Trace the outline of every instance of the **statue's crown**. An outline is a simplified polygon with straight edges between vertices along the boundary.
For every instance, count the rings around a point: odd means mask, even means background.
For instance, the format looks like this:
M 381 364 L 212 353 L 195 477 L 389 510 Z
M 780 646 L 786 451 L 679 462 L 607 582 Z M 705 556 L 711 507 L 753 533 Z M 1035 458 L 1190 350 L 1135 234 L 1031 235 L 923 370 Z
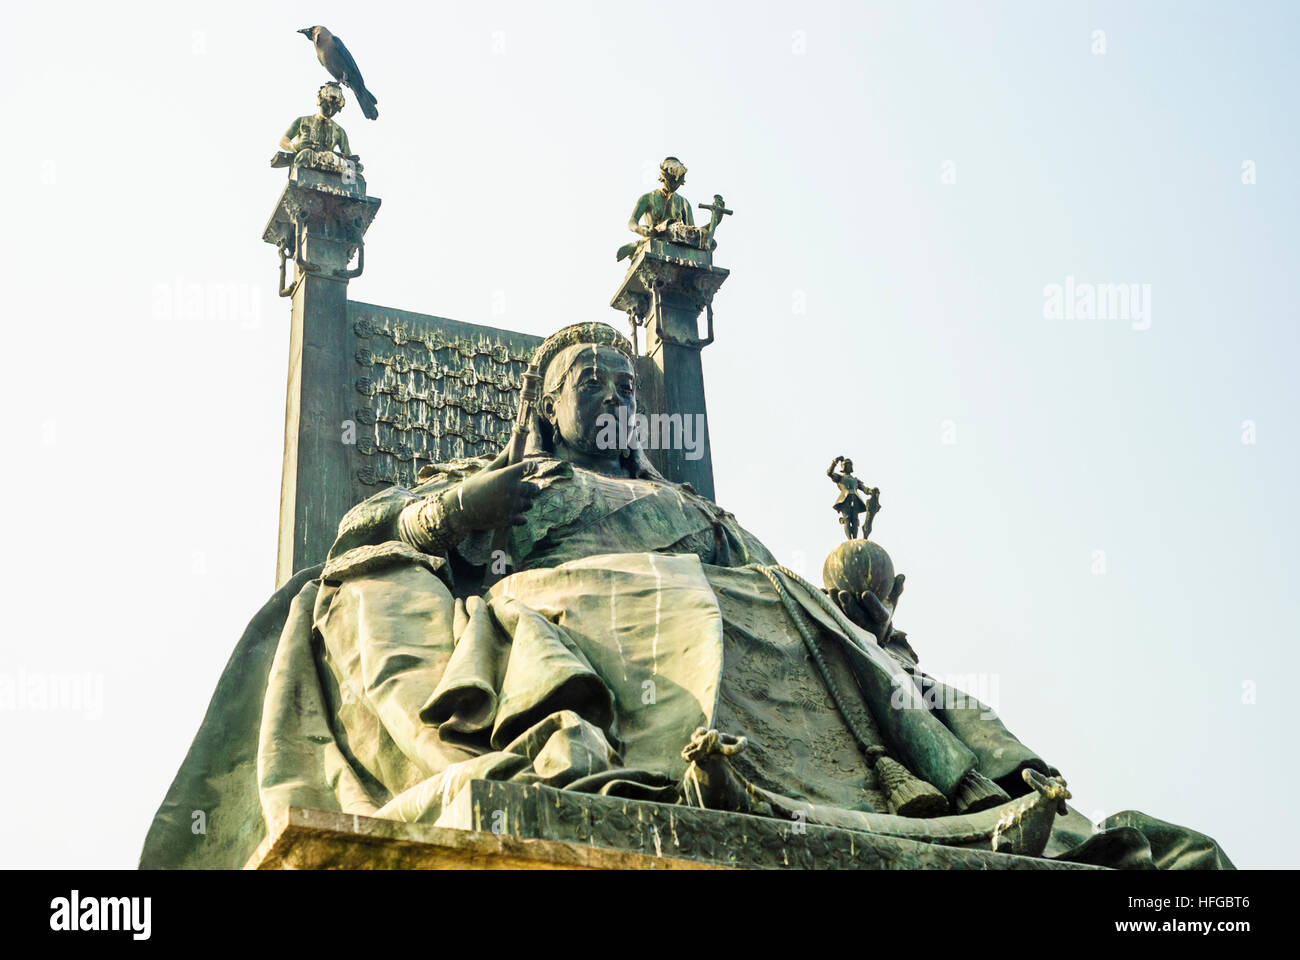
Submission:
M 600 322 L 586 322 L 571 325 L 563 328 L 549 337 L 538 347 L 533 356 L 532 363 L 542 374 L 551 361 L 563 350 L 571 346 L 591 344 L 613 348 L 621 353 L 630 361 L 634 358 L 630 341 L 622 334 L 606 323 Z

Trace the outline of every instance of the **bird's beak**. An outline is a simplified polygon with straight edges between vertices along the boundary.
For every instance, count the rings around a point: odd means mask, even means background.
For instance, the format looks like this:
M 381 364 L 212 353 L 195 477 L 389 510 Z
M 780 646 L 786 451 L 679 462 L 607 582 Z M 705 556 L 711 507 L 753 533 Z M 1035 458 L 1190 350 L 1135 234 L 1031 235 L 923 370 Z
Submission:
M 302 28 L 296 31 L 307 36 L 310 37 L 312 33 L 313 28 L 310 27 L 306 28 Z

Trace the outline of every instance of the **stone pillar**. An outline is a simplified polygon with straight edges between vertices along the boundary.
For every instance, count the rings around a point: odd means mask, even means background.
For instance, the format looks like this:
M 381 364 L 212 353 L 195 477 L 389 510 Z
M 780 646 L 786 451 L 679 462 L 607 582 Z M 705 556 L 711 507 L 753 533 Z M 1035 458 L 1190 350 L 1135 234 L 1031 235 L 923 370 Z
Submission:
M 645 353 L 637 362 L 641 413 L 667 415 L 673 441 L 666 444 L 663 429 L 656 447 L 646 438 L 650 459 L 666 477 L 677 482 L 688 482 L 700 495 L 715 498 L 701 357 L 702 348 L 713 341 L 711 305 L 714 295 L 730 272 L 712 265 L 711 252 L 657 240 L 649 240 L 641 245 L 610 306 L 626 312 L 636 325 L 645 329 Z M 698 336 L 698 318 L 708 310 L 708 334 L 702 338 Z M 677 424 L 695 440 L 696 452 L 685 448 Z
M 351 505 L 352 438 L 344 437 L 355 406 L 346 385 L 353 379 L 348 320 L 348 281 L 360 274 L 364 264 L 363 237 L 381 202 L 366 196 L 364 180 L 358 175 L 294 167 L 263 237 L 281 252 L 280 296 L 292 298 L 291 323 L 276 583 L 283 584 L 299 569 L 321 562 L 335 538 L 339 521 Z M 286 285 L 286 267 L 293 264 L 293 281 Z M 354 254 L 358 265 L 348 270 Z

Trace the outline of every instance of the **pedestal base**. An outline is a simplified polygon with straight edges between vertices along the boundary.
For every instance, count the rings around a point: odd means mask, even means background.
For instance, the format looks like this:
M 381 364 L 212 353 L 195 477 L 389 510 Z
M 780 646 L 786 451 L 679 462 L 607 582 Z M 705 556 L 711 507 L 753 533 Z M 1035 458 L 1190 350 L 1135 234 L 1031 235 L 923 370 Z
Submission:
M 474 781 L 460 792 L 436 824 L 411 824 L 314 810 L 292 809 L 276 824 L 246 866 L 259 869 L 689 869 L 730 867 L 770 869 L 951 869 L 1075 870 L 1099 868 L 990 852 L 935 845 L 836 828 L 674 805 L 622 799 L 506 782 Z
M 659 331 L 669 339 L 697 340 L 694 320 L 706 306 L 729 275 L 729 270 L 713 266 L 711 252 L 653 239 L 646 242 L 634 256 L 623 281 L 611 301 L 611 307 L 634 315 L 647 327 L 653 319 L 653 297 L 656 289 L 684 315 L 689 314 L 689 323 L 682 323 L 682 328 Z
M 272 825 L 268 836 L 246 864 L 246 869 L 272 870 L 313 869 L 417 869 L 540 870 L 719 869 L 707 864 L 669 857 L 658 857 L 573 843 L 499 835 L 488 831 L 472 831 L 370 818 L 325 811 L 291 808 L 278 823 Z

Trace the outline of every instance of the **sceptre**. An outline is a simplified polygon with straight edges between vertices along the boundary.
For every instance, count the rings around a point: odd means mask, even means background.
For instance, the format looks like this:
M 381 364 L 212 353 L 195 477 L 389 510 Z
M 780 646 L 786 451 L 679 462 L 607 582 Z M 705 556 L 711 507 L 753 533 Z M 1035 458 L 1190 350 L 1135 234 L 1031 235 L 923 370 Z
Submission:
M 522 461 L 535 405 L 540 395 L 541 376 L 536 362 L 531 362 L 522 375 L 518 409 L 506 449 L 507 457 L 505 468 Z M 508 524 L 494 531 L 491 553 L 485 571 L 483 587 L 488 588 L 504 575 L 494 573 L 496 558 L 503 557 L 509 563 L 506 547 L 508 542 L 509 528 Z

